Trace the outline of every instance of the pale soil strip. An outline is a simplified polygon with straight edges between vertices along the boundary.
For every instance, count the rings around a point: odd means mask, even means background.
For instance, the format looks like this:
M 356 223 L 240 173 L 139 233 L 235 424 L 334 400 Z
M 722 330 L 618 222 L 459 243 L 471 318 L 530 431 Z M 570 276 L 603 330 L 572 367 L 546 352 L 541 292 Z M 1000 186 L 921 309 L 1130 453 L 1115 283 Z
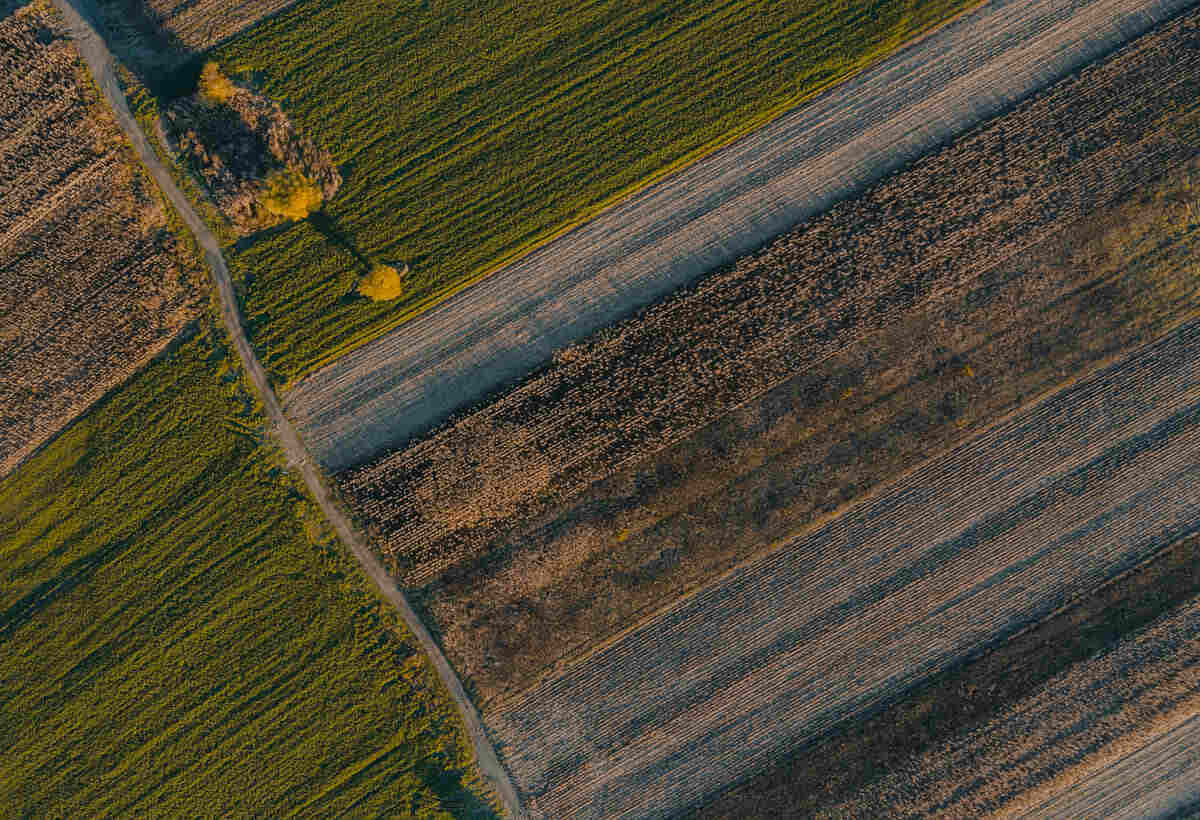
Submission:
M 1036 620 L 1200 525 L 1200 323 L 1192 322 L 1154 345 L 1017 415 L 926 465 L 829 524 L 747 565 L 491 711 L 488 717 L 518 786 L 541 817 L 667 817 L 750 774 L 782 752 L 947 667 L 979 647 Z
M 217 240 L 176 185 L 166 167 L 162 164 L 133 116 L 116 77 L 115 60 L 93 22 L 98 16 L 90 0 L 54 0 L 54 4 L 63 16 L 75 44 L 97 84 L 111 106 L 117 122 L 132 143 L 140 159 L 194 235 L 203 250 L 220 299 L 222 318 L 247 372 L 259 392 L 273 430 L 291 465 L 300 472 L 307 486 L 342 541 L 386 599 L 395 606 L 434 667 L 461 714 L 476 755 L 476 763 L 494 787 L 512 818 L 524 817 L 517 795 L 485 732 L 478 715 L 454 671 L 411 606 L 341 510 L 336 506 L 291 423 L 287 420 L 261 366 L 247 340 L 229 274 Z
M 321 462 L 334 471 L 354 465 L 431 427 L 455 410 L 526 374 L 562 348 L 723 263 L 727 263 L 1066 74 L 1103 55 L 1189 5 L 1192 0 L 1000 0 L 969 13 L 870 70 L 683 171 L 618 204 L 590 222 L 509 265 L 425 315 L 344 356 L 298 384 L 286 397 L 286 407 Z
M 1140 818 L 1166 815 L 1200 796 L 1200 601 L 1194 599 L 1113 648 L 1069 668 L 987 723 L 927 752 L 868 786 L 846 803 L 823 810 L 820 816 L 829 818 L 918 817 L 974 818 L 983 816 L 1051 818 L 1118 817 Z

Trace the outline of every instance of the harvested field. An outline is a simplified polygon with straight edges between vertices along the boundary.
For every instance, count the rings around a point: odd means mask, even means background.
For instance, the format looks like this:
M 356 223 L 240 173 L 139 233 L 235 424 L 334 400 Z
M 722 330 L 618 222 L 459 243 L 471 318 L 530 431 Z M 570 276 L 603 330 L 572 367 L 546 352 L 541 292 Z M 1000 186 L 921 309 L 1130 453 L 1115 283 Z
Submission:
M 976 133 L 686 292 L 576 348 L 523 386 L 416 445 L 342 477 L 342 491 L 439 628 L 443 644 L 484 701 L 528 685 L 554 663 L 623 628 L 680 594 L 956 441 L 1030 397 L 1170 328 L 1200 303 L 1194 257 L 1200 246 L 1199 178 L 1191 109 L 1176 110 L 1175 99 L 1195 99 L 1200 86 L 1198 16 L 1193 14 Z M 1129 92 L 1115 108 L 1110 95 L 1117 87 Z
M 1180 541 L 1009 640 L 979 652 L 977 657 L 932 677 L 871 715 L 849 721 L 813 742 L 788 751 L 785 757 L 689 815 L 694 820 L 743 820 L 750 817 L 808 817 L 862 795 L 888 773 L 902 769 L 918 757 L 938 749 L 1013 708 L 1074 665 L 1096 656 L 1200 595 L 1200 536 L 1199 532 Z
M 865 789 L 852 800 L 820 812 L 818 816 L 833 818 L 917 817 L 978 818 L 997 815 L 1042 818 L 1123 817 L 1132 818 L 1166 817 L 1200 799 L 1200 601 L 1194 600 L 1111 649 L 1070 669 L 987 723 L 924 754 Z
M 1093 377 L 1075 384 L 898 479 L 893 485 L 827 524 L 730 573 L 603 646 L 584 660 L 566 665 L 519 695 L 496 704 L 488 716 L 516 783 L 541 817 L 668 817 L 757 770 L 782 752 L 887 699 L 1046 615 L 1200 526 L 1200 322 L 1193 322 Z
M 1184 0 L 1043 0 L 1033 3 L 1002 0 L 972 12 L 867 72 L 676 175 L 670 177 L 464 291 L 438 309 L 341 358 L 298 384 L 285 401 L 318 459 L 332 471 L 353 466 L 434 426 L 455 410 L 479 400 L 549 361 L 553 352 L 584 337 L 724 263 L 733 260 L 1068 73 L 1097 58 L 1190 4 Z M 296 230 L 248 251 L 230 264 L 256 276 L 245 301 L 258 344 L 269 346 L 268 361 L 278 362 L 288 378 L 304 372 L 318 357 L 294 361 L 316 327 L 337 324 L 328 334 L 349 334 L 353 303 L 335 311 L 321 306 L 349 290 L 349 281 L 319 296 L 294 288 L 298 255 L 311 254 L 311 240 Z M 447 224 L 439 226 L 461 260 L 495 230 L 490 225 L 461 234 Z M 1091 115 L 1120 99 L 1134 111 L 1138 101 L 1110 85 L 1092 97 Z M 1073 159 L 1056 144 L 1038 138 L 1040 148 L 1065 170 Z M 349 262 L 321 251 L 322 264 L 348 272 Z M 1018 178 L 996 196 L 1016 198 L 1026 188 Z M 1075 150 L 1090 154 L 1102 148 L 1074 139 Z M 1071 116 L 1085 122 L 1090 107 L 1081 105 Z M 544 190 L 527 179 L 521 196 Z M 288 296 L 286 305 L 269 292 L 258 294 L 263 287 Z
M 36 2 L 0 19 L 0 65 L 8 81 L 0 98 L 0 315 L 0 476 L 4 475 L 80 413 L 162 350 L 199 311 L 202 293 L 199 266 L 177 237 L 178 225 L 134 157 L 85 72 L 57 17 Z

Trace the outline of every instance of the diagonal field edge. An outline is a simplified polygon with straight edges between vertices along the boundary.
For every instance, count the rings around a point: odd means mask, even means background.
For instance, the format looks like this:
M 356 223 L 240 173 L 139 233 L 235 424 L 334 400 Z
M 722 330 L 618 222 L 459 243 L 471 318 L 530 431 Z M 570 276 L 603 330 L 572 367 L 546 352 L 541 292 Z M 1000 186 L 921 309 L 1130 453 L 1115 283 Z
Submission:
M 559 349 L 662 297 L 691 280 L 762 245 L 766 241 L 1114 49 L 1193 4 L 1194 0 L 997 0 L 955 20 L 888 59 L 746 137 L 621 202 L 589 222 L 508 265 L 429 312 L 338 359 L 302 381 L 285 396 L 285 406 L 319 461 L 333 472 L 353 466 L 426 431 L 454 412 L 533 371 Z

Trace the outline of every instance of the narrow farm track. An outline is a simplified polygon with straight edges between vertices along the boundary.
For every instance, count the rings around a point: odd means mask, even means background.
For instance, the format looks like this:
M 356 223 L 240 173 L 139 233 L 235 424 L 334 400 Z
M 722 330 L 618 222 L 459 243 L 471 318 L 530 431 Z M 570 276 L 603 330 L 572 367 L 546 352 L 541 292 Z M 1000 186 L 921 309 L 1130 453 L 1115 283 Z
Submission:
M 1120 362 L 999 423 L 941 458 L 931 460 L 828 524 L 749 563 L 488 712 L 508 767 L 536 817 L 656 817 L 673 815 L 751 773 L 782 752 L 883 701 L 990 643 L 1038 619 L 1200 526 L 1200 323 L 1194 321 Z
M 722 264 L 732 260 L 1060 78 L 1107 53 L 1192 4 L 1192 0 L 997 0 L 956 20 L 877 66 L 743 139 L 611 208 L 600 216 L 500 270 L 430 312 L 340 358 L 299 383 L 285 398 L 286 407 L 322 465 L 339 472 L 432 427 L 450 413 L 529 373 L 562 348 Z
M 244 332 L 229 273 L 217 240 L 176 185 L 166 167 L 161 163 L 131 112 L 115 73 L 117 64 L 95 24 L 96 11 L 87 0 L 54 0 L 93 78 L 111 106 L 118 124 L 130 139 L 142 162 L 190 229 L 203 250 L 220 298 L 222 318 L 247 372 L 258 391 L 278 441 L 341 539 L 387 600 L 394 605 L 432 663 L 458 707 L 475 750 L 478 766 L 498 793 L 511 817 L 524 817 L 511 781 L 501 766 L 474 707 L 454 671 L 409 602 L 332 499 L 294 428 L 286 417 Z

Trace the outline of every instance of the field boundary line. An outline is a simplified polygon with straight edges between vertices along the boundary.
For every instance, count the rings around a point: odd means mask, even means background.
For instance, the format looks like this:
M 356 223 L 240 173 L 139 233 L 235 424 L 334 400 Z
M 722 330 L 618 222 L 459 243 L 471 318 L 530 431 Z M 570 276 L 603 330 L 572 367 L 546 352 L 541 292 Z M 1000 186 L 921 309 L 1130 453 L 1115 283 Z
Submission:
M 101 34 L 96 11 L 89 0 L 52 0 L 65 21 L 73 40 L 97 87 L 111 106 L 116 121 L 132 145 L 145 168 L 193 234 L 209 267 L 220 304 L 221 317 L 248 376 L 258 391 L 273 432 L 291 467 L 299 471 L 309 491 L 353 557 L 386 600 L 397 609 L 457 707 L 474 750 L 476 764 L 497 793 L 511 817 L 522 820 L 525 816 L 510 778 L 501 765 L 473 703 L 469 699 L 457 675 L 404 594 L 383 568 L 345 513 L 337 505 L 297 433 L 285 415 L 261 365 L 247 339 L 229 273 L 219 243 L 176 184 L 133 115 L 116 76 L 116 61 Z
M 771 542 L 701 583 L 687 589 L 668 602 L 648 612 L 625 628 L 602 641 L 589 645 L 586 652 L 562 658 L 538 676 L 527 686 L 493 699 L 486 704 L 489 709 L 500 709 L 516 701 L 541 684 L 573 667 L 586 663 L 599 652 L 617 643 L 655 619 L 705 590 L 725 582 L 730 576 L 788 546 L 797 539 L 813 532 L 873 501 L 884 492 L 893 489 L 932 462 L 992 431 L 1021 413 L 1029 411 L 1069 389 L 1132 356 L 1139 355 L 1190 324 L 1200 323 L 1200 307 L 1166 327 L 1158 336 L 1138 346 L 1098 361 L 1088 368 L 1030 397 L 1003 415 L 976 429 L 968 437 L 937 449 L 904 471 L 873 487 L 864 494 L 829 512 L 820 515 L 790 535 Z M 1173 542 L 1103 582 L 1108 583 L 1144 567 L 1174 547 L 1177 542 Z M 1045 619 L 1040 619 L 1036 623 L 1025 626 L 1005 640 L 1032 629 Z M 1077 603 L 1079 599 L 1071 599 L 1059 609 L 1065 609 Z
M 984 5 L 988 0 L 976 1 L 952 15 L 932 24 L 888 50 L 863 61 L 844 73 L 814 88 L 796 95 L 745 121 L 734 129 L 689 152 L 675 161 L 632 183 L 580 212 L 576 217 L 534 237 L 498 257 L 477 273 L 434 294 L 396 317 L 361 335 L 353 337 L 315 360 L 312 365 L 287 380 L 280 388 L 284 392 L 343 356 L 385 335 L 482 281 L 503 268 L 591 221 L 616 205 L 713 154 L 726 148 L 793 110 L 810 102 L 839 85 L 899 54 Z

